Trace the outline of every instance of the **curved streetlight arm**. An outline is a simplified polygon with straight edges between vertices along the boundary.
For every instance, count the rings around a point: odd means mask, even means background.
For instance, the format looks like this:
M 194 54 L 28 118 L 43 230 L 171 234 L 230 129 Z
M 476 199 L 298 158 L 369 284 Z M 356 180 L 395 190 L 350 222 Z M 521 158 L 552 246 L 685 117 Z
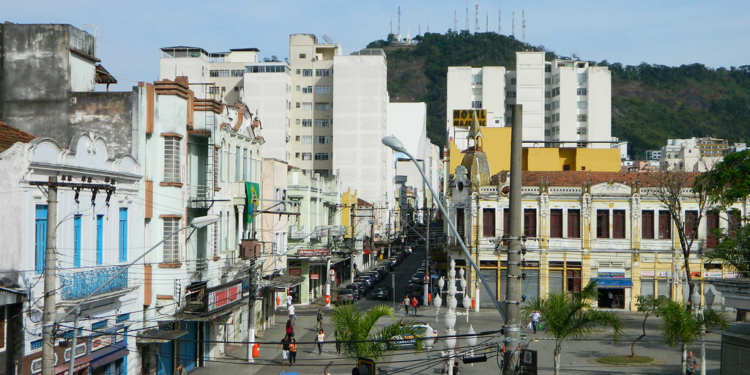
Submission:
M 219 220 L 219 216 L 215 215 L 209 215 L 194 218 L 189 226 L 182 227 L 169 234 L 146 251 L 134 260 L 125 266 L 104 283 L 84 298 L 59 319 L 55 319 L 57 323 L 61 322 L 74 312 L 79 310 L 82 305 L 87 302 L 101 290 L 112 282 L 131 267 L 138 262 L 164 242 L 183 230 L 191 228 L 199 229 L 216 222 Z
M 491 298 L 497 310 L 505 322 L 506 315 L 495 295 L 487 282 L 481 273 L 479 267 L 474 261 L 463 240 L 460 236 L 455 226 L 442 203 L 433 188 L 423 169 L 413 156 L 405 148 L 402 142 L 393 136 L 387 136 L 382 139 L 383 144 L 396 151 L 403 153 L 414 163 L 430 191 L 434 200 L 449 226 L 449 228 L 455 237 L 467 259 L 476 273 L 486 291 Z

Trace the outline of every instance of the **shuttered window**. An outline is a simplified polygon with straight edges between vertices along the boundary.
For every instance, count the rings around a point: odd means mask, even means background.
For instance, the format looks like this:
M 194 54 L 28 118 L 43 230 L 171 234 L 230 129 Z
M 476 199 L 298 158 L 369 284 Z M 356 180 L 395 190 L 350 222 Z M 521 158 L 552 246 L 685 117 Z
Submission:
M 537 222 L 536 213 L 536 209 L 524 209 L 524 235 L 528 237 L 537 237 L 537 229 L 536 220 Z
M 609 238 L 609 210 L 597 210 L 597 238 Z
M 659 239 L 671 239 L 671 216 L 669 211 L 665 210 L 659 210 Z
M 550 238 L 562 238 L 563 234 L 562 226 L 563 224 L 563 209 L 552 209 L 550 213 Z
M 483 211 L 483 237 L 495 237 L 495 209 L 485 208 Z
M 642 230 L 641 234 L 643 239 L 654 239 L 654 210 L 645 210 L 641 212 L 642 222 Z
M 698 229 L 697 227 L 698 223 L 698 211 L 692 210 L 688 210 L 690 211 L 685 211 L 685 217 L 684 228 L 686 237 L 688 238 L 697 239 Z
M 612 238 L 618 238 L 620 239 L 625 238 L 626 229 L 625 210 L 613 210 L 612 216 L 613 222 L 612 234 Z
M 720 219 L 718 211 L 708 211 L 706 217 L 707 235 L 706 240 L 706 244 L 708 248 L 714 248 L 718 243 L 717 237 L 715 233 L 719 228 Z
M 568 209 L 568 221 L 567 225 L 568 231 L 568 238 L 580 238 L 580 209 Z

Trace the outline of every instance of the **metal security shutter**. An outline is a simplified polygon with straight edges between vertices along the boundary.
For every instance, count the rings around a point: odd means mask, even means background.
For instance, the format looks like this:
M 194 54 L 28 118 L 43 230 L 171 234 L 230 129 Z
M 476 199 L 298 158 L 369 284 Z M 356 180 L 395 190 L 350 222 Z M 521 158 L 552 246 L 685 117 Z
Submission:
M 653 295 L 654 293 L 654 280 L 652 279 L 641 279 L 641 289 L 640 294 L 645 296 L 646 295 Z
M 188 333 L 179 340 L 180 347 L 179 352 L 180 350 L 179 360 L 188 372 L 196 367 L 197 356 L 198 322 L 183 322 L 184 328 Z
M 497 296 L 497 270 L 484 269 L 480 271 L 482 275 L 489 285 L 491 289 L 495 296 Z M 493 301 L 486 289 L 480 283 L 480 307 L 493 307 L 495 306 Z
M 658 280 L 658 295 L 660 296 L 664 296 L 668 298 L 670 298 L 670 285 L 668 280 L 667 280 L 661 279 L 663 280 Z
M 743 347 L 727 343 L 722 343 L 722 351 L 721 374 L 724 375 L 750 375 L 750 348 Z
M 539 297 L 539 271 L 535 269 L 527 269 L 521 271 L 526 274 L 526 279 L 522 280 L 521 293 L 526 296 L 526 300 L 529 301 L 532 299 L 535 299 Z
M 563 271 L 550 271 L 549 282 L 549 290 L 552 292 L 563 292 Z
M 157 357 L 158 365 L 157 375 L 173 375 L 175 367 L 173 361 L 173 355 L 174 353 L 173 348 L 174 342 L 170 340 L 170 342 L 162 344 L 158 344 L 158 353 Z

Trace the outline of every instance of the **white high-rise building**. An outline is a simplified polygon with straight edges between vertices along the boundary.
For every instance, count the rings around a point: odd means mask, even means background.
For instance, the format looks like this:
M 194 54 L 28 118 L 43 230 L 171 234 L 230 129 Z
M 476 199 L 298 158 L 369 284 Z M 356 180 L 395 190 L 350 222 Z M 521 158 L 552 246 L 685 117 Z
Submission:
M 605 148 L 611 148 L 611 74 L 607 67 L 591 66 L 588 62 L 563 60 L 544 61 L 544 52 L 516 52 L 516 70 L 508 71 L 503 67 L 449 67 L 447 81 L 447 104 L 446 123 L 448 134 L 460 149 L 467 149 L 468 127 L 453 127 L 453 111 L 463 109 L 485 109 L 487 113 L 487 127 L 503 127 L 512 125 L 512 104 L 523 104 L 523 138 L 526 146 Z

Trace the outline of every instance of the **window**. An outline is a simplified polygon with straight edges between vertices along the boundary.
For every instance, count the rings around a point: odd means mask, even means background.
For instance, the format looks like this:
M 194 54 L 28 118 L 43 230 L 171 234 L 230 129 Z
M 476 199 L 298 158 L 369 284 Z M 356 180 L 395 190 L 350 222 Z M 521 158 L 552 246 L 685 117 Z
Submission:
M 308 102 L 305 102 L 301 103 L 301 109 L 305 111 L 309 111 L 312 110 L 312 103 Z
M 316 139 L 316 143 L 319 144 L 329 144 L 330 142 L 330 136 L 317 136 Z
M 301 91 L 301 86 L 297 85 L 299 86 L 296 86 L 296 91 L 299 91 L 297 92 Z
M 181 182 L 181 175 L 180 171 L 181 167 L 180 162 L 181 158 L 181 154 L 180 150 L 181 142 L 180 138 L 175 136 L 165 136 L 164 139 L 165 144 L 164 159 L 164 182 L 173 182 L 177 183 Z
M 300 53 L 299 56 L 299 58 L 306 58 L 306 54 L 302 53 Z
M 579 127 L 578 129 L 577 127 L 577 134 L 580 135 L 586 135 L 587 133 L 587 128 L 583 127 Z
M 578 73 L 577 78 L 578 78 L 578 82 L 579 84 L 583 84 L 587 82 L 587 73 Z
M 243 160 L 242 177 L 242 181 L 248 181 L 248 169 L 249 165 L 248 154 L 248 149 L 243 149 Z
M 45 269 L 47 234 L 47 214 L 48 210 L 47 205 L 36 205 L 35 218 L 35 270 L 37 274 L 43 273 Z
M 315 94 L 331 94 L 331 87 L 329 86 L 315 86 Z
M 209 75 L 210 73 L 210 77 L 230 77 L 230 71 L 228 70 L 210 70 Z
M 577 148 L 587 148 L 588 146 L 589 145 L 585 142 L 577 142 L 576 145 Z
M 536 209 L 524 209 L 524 235 L 531 237 L 537 237 L 536 227 Z
M 718 211 L 713 210 L 707 212 L 706 217 L 706 225 L 707 229 L 706 246 L 709 248 L 714 248 L 718 243 L 717 237 L 715 231 L 719 230 L 719 226 L 720 220 Z
M 312 119 L 302 119 L 302 126 L 305 127 L 312 127 Z
M 642 232 L 641 234 L 643 239 L 654 239 L 654 211 L 650 210 L 645 210 L 641 212 L 642 220 Z
M 312 144 L 312 136 L 301 136 L 301 142 L 304 144 Z
M 737 231 L 741 226 L 741 215 L 739 210 L 735 209 L 728 210 L 728 228 L 727 233 L 730 238 L 737 238 Z
M 120 208 L 119 213 L 118 234 L 119 262 L 127 262 L 128 230 L 128 208 Z
M 516 85 L 517 83 L 517 82 L 516 78 L 511 78 L 511 85 Z
M 169 217 L 167 218 L 163 218 L 163 238 L 173 235 L 163 242 L 163 263 L 175 263 L 179 262 L 179 234 L 171 235 L 179 229 L 179 225 L 180 217 Z
M 235 157 L 235 181 L 241 181 L 241 149 L 238 145 L 236 148 Z
M 506 94 L 507 98 L 516 98 L 516 92 L 514 91 L 508 91 Z
M 316 69 L 316 76 L 321 77 L 325 77 L 330 76 L 331 71 L 329 70 L 331 69 Z
M 331 108 L 331 107 L 330 103 L 326 103 L 316 102 L 315 105 L 315 110 L 330 110 Z
M 329 153 L 315 153 L 315 160 L 318 161 L 325 161 L 329 160 Z
M 471 105 L 472 107 L 470 108 L 482 108 L 482 101 L 472 101 Z
M 577 108 L 580 109 L 587 109 L 587 101 L 577 101 Z
M 296 69 L 296 74 L 299 75 L 300 75 L 301 71 L 301 69 Z
M 585 114 L 580 114 L 578 115 L 577 116 L 577 121 L 580 122 L 587 122 L 587 115 Z
M 104 220 L 104 215 L 97 215 L 96 218 L 96 265 L 103 265 L 103 242 Z
M 609 238 L 609 210 L 597 210 L 597 238 Z
M 549 91 L 545 91 L 545 98 L 551 98 L 551 92 Z
M 587 88 L 577 88 L 577 95 L 582 96 L 588 95 L 587 94 Z
M 483 80 L 481 72 L 480 74 L 473 74 L 472 77 L 472 83 L 475 84 L 482 84 Z
M 306 86 L 302 87 L 302 93 L 309 94 L 313 92 L 313 86 Z
M 563 214 L 563 209 L 551 209 L 550 216 L 550 238 L 563 238 L 562 224 Z
M 659 221 L 658 225 L 659 233 L 659 239 L 671 239 L 671 216 L 669 210 L 659 210 Z
M 82 215 L 75 215 L 73 222 L 73 267 L 81 267 L 81 233 Z
M 461 240 L 465 240 L 465 226 L 464 209 L 462 208 L 456 208 L 456 223 L 455 221 L 457 231 L 459 236 Z
M 570 270 L 566 270 L 567 286 L 567 292 L 581 292 L 581 270 L 572 270 L 568 269 Z
M 234 77 L 243 77 L 245 72 L 244 68 L 239 70 L 231 70 L 231 76 Z
M 302 71 L 302 75 L 305 77 L 312 77 L 312 69 L 303 69 Z
M 315 126 L 318 127 L 329 127 L 330 125 L 330 119 L 316 119 L 315 122 Z
M 685 217 L 684 228 L 686 237 L 689 238 L 696 239 L 698 234 L 698 211 L 692 210 L 688 210 L 690 211 L 685 211 Z
M 567 230 L 568 229 L 567 234 L 568 238 L 580 238 L 580 209 L 569 209 L 568 212 Z
M 482 88 L 478 88 L 472 88 L 472 94 L 476 96 L 481 96 L 482 94 Z
M 302 160 L 306 160 L 307 161 L 312 160 L 312 153 L 302 153 Z
M 487 208 L 483 208 L 483 237 L 495 237 L 495 209 Z
M 620 239 L 625 238 L 626 231 L 625 214 L 625 210 L 613 210 L 612 215 L 612 222 L 613 226 L 612 231 L 612 238 L 618 238 Z

